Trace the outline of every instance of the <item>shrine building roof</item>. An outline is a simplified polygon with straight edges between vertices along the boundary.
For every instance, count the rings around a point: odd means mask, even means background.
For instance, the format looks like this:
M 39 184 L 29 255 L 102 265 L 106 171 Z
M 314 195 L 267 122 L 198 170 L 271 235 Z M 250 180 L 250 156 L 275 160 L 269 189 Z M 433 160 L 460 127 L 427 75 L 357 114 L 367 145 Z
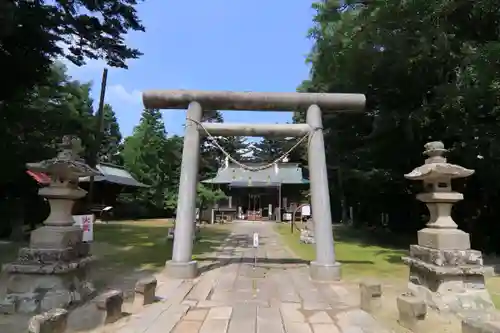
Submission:
M 304 179 L 302 169 L 298 163 L 278 163 L 276 166 L 262 170 L 256 171 L 250 171 L 243 168 L 236 164 L 231 163 L 226 167 L 219 168 L 219 169 L 215 177 L 211 179 L 203 180 L 202 183 L 215 184 L 225 184 L 236 187 L 263 187 L 278 186 L 284 184 L 309 184 L 309 180 Z M 259 163 L 246 163 L 245 165 L 254 166 L 264 165 Z
M 101 163 L 96 166 L 97 170 L 101 172 L 102 176 L 95 176 L 94 179 L 95 182 L 105 182 L 127 186 L 134 187 L 150 187 L 147 185 L 142 183 L 137 180 L 124 168 L 113 164 L 105 163 Z M 78 180 L 81 182 L 89 182 L 90 177 L 83 177 Z

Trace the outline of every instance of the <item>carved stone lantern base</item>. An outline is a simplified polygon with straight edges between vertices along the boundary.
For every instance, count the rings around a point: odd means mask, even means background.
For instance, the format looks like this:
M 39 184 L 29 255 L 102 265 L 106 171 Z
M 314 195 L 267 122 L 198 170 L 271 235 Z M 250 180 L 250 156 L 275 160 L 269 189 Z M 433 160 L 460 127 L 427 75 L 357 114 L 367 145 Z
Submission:
M 9 274 L 7 286 L 7 296 L 0 304 L 3 308 L 10 307 L 12 311 L 24 313 L 37 313 L 49 310 L 53 308 L 64 308 L 84 300 L 92 296 L 94 289 L 88 278 L 88 266 L 95 259 L 90 254 L 89 244 L 81 242 L 82 232 L 78 226 L 44 226 L 32 232 L 30 247 L 20 248 L 17 260 L 3 266 L 3 271 Z
M 4 268 L 9 274 L 9 278 L 7 286 L 7 297 L 0 303 L 2 307 L 8 306 L 12 308 L 12 312 L 27 313 L 38 313 L 47 311 L 54 308 L 65 308 L 90 298 L 94 294 L 95 290 L 93 286 L 88 279 L 87 266 L 92 258 L 89 257 L 77 260 L 63 264 L 59 263 L 46 265 L 40 264 L 23 265 L 9 264 Z
M 484 270 L 481 252 L 469 249 L 460 250 L 446 249 L 439 249 L 418 245 L 410 245 L 410 256 L 402 259 L 410 268 L 408 288 L 415 294 L 424 296 L 429 306 L 438 310 L 459 313 L 465 310 L 493 309 L 494 307 L 489 294 L 485 287 Z

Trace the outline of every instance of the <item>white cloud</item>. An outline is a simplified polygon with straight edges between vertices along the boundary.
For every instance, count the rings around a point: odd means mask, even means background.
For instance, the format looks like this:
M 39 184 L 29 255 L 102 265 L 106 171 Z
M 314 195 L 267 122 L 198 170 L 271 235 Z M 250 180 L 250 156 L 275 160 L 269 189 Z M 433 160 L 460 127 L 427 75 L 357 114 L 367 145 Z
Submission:
M 123 85 L 119 84 L 111 85 L 107 88 L 107 95 L 110 99 L 135 105 L 142 104 L 142 93 L 138 90 L 134 90 L 128 91 Z

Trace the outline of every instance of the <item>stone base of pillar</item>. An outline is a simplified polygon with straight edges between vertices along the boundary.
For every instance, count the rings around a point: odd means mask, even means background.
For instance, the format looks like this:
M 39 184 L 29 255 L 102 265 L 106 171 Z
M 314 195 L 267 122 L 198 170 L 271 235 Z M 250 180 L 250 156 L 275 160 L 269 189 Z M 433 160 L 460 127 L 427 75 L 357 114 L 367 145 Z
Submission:
M 447 250 L 431 248 L 419 245 L 410 245 L 410 256 L 402 259 L 410 267 L 409 288 L 412 293 L 423 297 L 429 306 L 439 311 L 458 313 L 468 310 L 492 310 L 494 307 L 489 294 L 485 287 L 484 270 L 481 252 L 469 249 L 465 250 Z
M 312 261 L 309 268 L 310 272 L 310 276 L 311 280 L 318 282 L 326 282 L 341 281 L 341 263 L 328 264 L 324 264 Z
M 171 260 L 166 262 L 166 267 L 165 272 L 168 277 L 176 279 L 195 279 L 198 275 L 198 267 L 196 261 L 182 262 L 175 262 Z

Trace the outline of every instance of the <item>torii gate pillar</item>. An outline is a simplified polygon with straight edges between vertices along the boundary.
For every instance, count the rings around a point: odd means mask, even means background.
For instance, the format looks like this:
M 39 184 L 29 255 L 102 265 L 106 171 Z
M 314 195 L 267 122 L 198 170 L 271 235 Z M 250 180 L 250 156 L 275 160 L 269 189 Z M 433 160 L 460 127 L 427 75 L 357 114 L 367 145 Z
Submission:
M 143 93 L 143 101 L 146 108 L 175 109 L 188 109 L 181 167 L 181 174 L 172 259 L 166 262 L 167 275 L 175 278 L 186 279 L 195 278 L 198 273 L 196 261 L 192 261 L 193 237 L 195 216 L 196 190 L 198 179 L 200 131 L 198 124 L 202 119 L 202 106 L 209 109 L 271 111 L 291 111 L 307 108 L 307 124 L 258 125 L 246 124 L 218 124 L 214 126 L 207 125 L 212 135 L 290 136 L 303 134 L 305 130 L 310 131 L 308 150 L 312 210 L 316 239 L 316 259 L 310 263 L 310 277 L 316 281 L 335 281 L 341 279 L 340 264 L 336 261 L 335 256 L 327 172 L 322 124 L 322 114 L 321 107 L 328 111 L 361 111 L 365 104 L 365 96 L 361 94 L 280 93 L 232 92 L 172 90 L 174 91 L 149 91 Z

